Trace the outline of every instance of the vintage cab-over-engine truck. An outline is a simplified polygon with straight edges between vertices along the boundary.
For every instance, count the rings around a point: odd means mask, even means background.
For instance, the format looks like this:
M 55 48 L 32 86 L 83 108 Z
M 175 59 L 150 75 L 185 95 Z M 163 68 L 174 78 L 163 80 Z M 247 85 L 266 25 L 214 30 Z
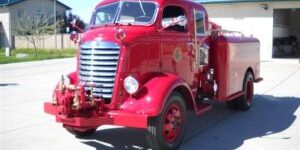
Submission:
M 71 38 L 79 45 L 77 60 L 77 71 L 62 77 L 54 90 L 52 101 L 44 104 L 44 111 L 55 116 L 57 122 L 62 123 L 64 127 L 75 134 L 84 135 L 93 133 L 100 125 L 118 125 L 122 126 L 147 129 L 149 133 L 147 139 L 152 149 L 177 149 L 181 143 L 184 135 L 187 123 L 187 111 L 194 111 L 197 116 L 212 108 L 206 99 L 226 102 L 229 108 L 241 110 L 248 110 L 252 105 L 254 83 L 263 80 L 260 76 L 260 48 L 259 41 L 255 38 L 245 36 L 241 33 L 223 30 L 217 25 L 208 21 L 207 13 L 204 7 L 197 3 L 186 0 L 103 0 L 96 7 L 91 20 L 89 29 L 83 35 L 80 40 L 76 34 L 71 34 Z

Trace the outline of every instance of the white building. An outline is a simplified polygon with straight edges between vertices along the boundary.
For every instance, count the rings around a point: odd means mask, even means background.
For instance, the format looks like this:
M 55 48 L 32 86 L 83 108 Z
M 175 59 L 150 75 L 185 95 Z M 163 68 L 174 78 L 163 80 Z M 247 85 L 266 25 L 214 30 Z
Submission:
M 12 32 L 12 31 L 14 23 L 13 23 L 15 19 L 17 19 L 25 13 L 28 14 L 33 15 L 54 16 L 54 4 L 55 4 L 54 0 L 0 0 L 0 48 L 7 47 L 14 47 L 12 37 L 13 39 Z M 71 9 L 71 8 L 64 4 L 58 1 L 56 1 L 56 15 L 58 19 L 63 19 L 66 14 L 66 11 Z
M 277 45 L 275 41 L 279 39 L 281 44 L 279 49 L 285 51 L 281 53 L 289 57 L 299 57 L 300 49 L 300 0 L 198 0 L 199 3 L 203 4 L 206 9 L 207 9 L 210 21 L 214 22 L 222 26 L 223 29 L 227 29 L 237 31 L 241 31 L 246 34 L 251 34 L 259 39 L 261 43 L 261 60 L 269 60 L 273 58 L 275 54 L 278 50 L 278 46 L 273 45 Z M 290 42 L 285 40 L 290 37 L 296 37 L 298 41 L 298 46 L 291 46 L 295 44 L 295 43 L 290 44 Z M 296 53 L 288 53 L 291 48 L 295 49 Z

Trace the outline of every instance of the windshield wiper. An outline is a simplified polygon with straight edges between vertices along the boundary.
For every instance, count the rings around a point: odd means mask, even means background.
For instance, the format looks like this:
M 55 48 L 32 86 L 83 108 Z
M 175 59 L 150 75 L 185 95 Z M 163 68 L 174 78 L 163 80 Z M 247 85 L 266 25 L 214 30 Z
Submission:
M 146 14 L 142 4 L 141 0 L 139 0 L 139 3 L 144 16 L 146 16 Z
M 117 20 L 118 19 L 121 12 L 122 6 L 124 2 L 124 0 L 120 0 L 117 11 L 116 12 L 115 16 L 113 20 L 113 23 L 116 24 L 118 23 Z

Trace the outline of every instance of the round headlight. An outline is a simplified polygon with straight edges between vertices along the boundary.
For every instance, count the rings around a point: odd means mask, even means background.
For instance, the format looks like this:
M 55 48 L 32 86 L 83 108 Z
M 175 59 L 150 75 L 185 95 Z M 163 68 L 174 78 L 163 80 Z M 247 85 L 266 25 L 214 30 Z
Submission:
M 138 82 L 134 77 L 130 76 L 126 77 L 123 84 L 125 89 L 129 94 L 133 94 L 137 91 L 139 87 L 139 83 Z

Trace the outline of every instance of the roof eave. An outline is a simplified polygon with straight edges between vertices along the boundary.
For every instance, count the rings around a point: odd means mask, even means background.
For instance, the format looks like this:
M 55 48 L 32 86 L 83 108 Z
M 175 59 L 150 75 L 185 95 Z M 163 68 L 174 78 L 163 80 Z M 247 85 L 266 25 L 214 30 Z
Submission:
M 14 5 L 21 2 L 26 1 L 24 0 L 19 0 L 21 1 L 17 1 L 12 3 L 0 5 L 0 7 L 8 7 L 12 5 Z M 65 8 L 67 9 L 65 10 L 71 10 L 72 8 L 61 2 L 57 0 L 56 0 L 58 4 L 64 7 Z
M 58 3 L 64 7 L 68 10 L 71 10 L 72 8 L 61 2 L 57 0 L 57 4 Z

